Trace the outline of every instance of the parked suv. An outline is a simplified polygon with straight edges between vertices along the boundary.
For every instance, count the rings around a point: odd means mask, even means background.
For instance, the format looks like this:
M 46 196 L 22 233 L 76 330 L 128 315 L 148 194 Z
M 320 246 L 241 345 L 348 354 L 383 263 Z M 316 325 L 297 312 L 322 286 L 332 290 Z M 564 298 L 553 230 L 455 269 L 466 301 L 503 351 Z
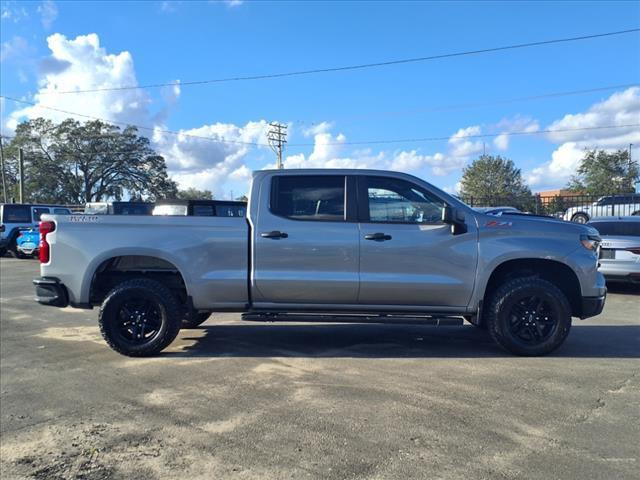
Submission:
M 21 230 L 37 227 L 42 214 L 66 215 L 70 215 L 71 211 L 67 208 L 55 205 L 12 204 L 0 204 L 0 256 L 2 256 L 8 251 L 12 252 L 16 257 L 20 256 L 16 246 L 16 240 Z
M 175 200 L 160 200 L 156 202 L 155 207 L 152 214 L 158 216 L 207 216 L 230 217 L 246 217 L 247 203 L 242 201 L 212 200 L 185 200 L 177 199 Z
M 580 223 L 587 223 L 591 218 L 600 217 L 614 217 L 636 215 L 640 215 L 640 194 L 635 193 L 607 196 L 603 197 L 591 204 L 578 206 L 569 208 L 564 215 L 563 219 L 569 221 Z

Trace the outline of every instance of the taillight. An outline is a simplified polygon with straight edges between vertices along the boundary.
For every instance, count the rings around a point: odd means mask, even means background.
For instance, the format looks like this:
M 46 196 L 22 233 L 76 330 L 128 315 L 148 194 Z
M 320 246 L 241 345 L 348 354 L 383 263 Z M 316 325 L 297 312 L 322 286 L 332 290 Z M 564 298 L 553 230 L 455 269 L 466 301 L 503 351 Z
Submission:
M 39 257 L 40 263 L 48 263 L 50 258 L 50 247 L 46 237 L 48 233 L 55 231 L 55 223 L 51 221 L 41 221 L 39 225 L 40 238 L 39 249 Z
M 632 248 L 627 248 L 626 250 L 634 254 L 639 255 L 640 255 L 640 247 L 634 247 Z

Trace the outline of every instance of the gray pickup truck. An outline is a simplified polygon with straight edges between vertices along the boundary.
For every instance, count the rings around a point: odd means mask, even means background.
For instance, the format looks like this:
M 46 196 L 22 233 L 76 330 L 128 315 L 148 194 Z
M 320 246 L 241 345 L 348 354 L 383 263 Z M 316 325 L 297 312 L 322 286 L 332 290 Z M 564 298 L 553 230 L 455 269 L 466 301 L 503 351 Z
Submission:
M 569 333 L 572 317 L 587 318 L 602 312 L 606 294 L 605 280 L 598 270 L 599 233 L 589 226 L 529 215 L 490 216 L 477 212 L 445 192 L 411 175 L 382 170 L 263 170 L 254 174 L 246 217 L 49 215 L 41 223 L 41 277 L 34 280 L 38 303 L 81 308 L 100 306 L 99 325 L 106 342 L 116 351 L 133 357 L 156 354 L 172 342 L 181 328 L 198 326 L 213 312 L 243 312 L 243 319 L 257 321 L 383 322 L 388 323 L 462 324 L 464 320 L 487 330 L 498 344 L 515 355 L 546 355 L 561 345 Z

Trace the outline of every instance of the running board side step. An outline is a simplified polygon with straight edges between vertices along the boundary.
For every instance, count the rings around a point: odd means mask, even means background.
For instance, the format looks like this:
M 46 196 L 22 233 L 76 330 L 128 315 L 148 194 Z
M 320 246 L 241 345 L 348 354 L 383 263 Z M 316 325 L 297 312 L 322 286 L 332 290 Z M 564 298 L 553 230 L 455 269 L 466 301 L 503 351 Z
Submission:
M 355 314 L 323 314 L 301 313 L 258 312 L 242 313 L 241 320 L 246 321 L 269 322 L 285 322 L 350 323 L 398 324 L 445 326 L 458 326 L 463 325 L 464 321 L 461 317 L 401 315 L 389 315 L 381 314 L 377 315 Z

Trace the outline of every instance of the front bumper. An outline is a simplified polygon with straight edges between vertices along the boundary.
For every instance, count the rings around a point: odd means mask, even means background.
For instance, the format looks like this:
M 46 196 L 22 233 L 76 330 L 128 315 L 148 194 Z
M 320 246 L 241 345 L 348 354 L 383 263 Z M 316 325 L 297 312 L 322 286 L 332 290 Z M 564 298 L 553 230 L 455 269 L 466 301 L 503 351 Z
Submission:
M 40 277 L 33 280 L 36 291 L 36 295 L 35 299 L 39 304 L 61 307 L 66 307 L 69 303 L 68 294 L 66 288 L 57 278 L 51 277 Z
M 599 315 L 602 311 L 604 307 L 606 296 L 606 289 L 603 295 L 595 297 L 582 297 L 582 306 L 580 318 L 583 319 Z

